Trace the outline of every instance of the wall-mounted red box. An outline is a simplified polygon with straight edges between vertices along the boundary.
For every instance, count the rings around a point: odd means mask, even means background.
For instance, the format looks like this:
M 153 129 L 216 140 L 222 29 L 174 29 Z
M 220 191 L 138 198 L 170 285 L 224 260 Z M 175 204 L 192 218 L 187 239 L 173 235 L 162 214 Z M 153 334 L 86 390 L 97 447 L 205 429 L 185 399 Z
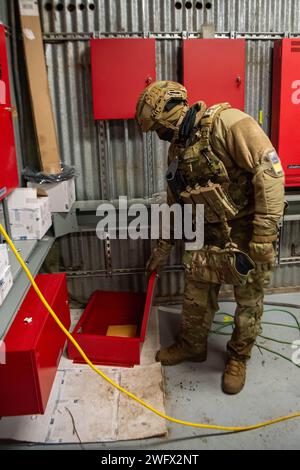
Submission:
M 300 135 L 299 131 L 300 125 L 300 78 L 299 74 L 300 64 L 300 39 L 286 39 L 275 41 L 274 47 L 273 68 L 273 87 L 272 110 L 272 142 L 276 149 L 280 157 L 286 177 L 286 186 L 291 187 L 296 186 L 300 186 Z
M 115 39 L 95 39 L 91 40 L 91 58 L 94 116 L 96 120 L 121 119 L 134 119 L 136 111 L 136 104 L 139 97 L 143 90 L 152 81 L 156 81 L 156 52 L 155 39 L 130 38 L 130 39 L 117 38 Z
M 197 101 L 202 100 L 209 106 L 219 103 L 225 102 L 229 102 L 232 107 L 244 110 L 245 96 L 245 69 L 246 43 L 244 39 L 188 39 L 183 41 L 183 66 L 184 84 L 188 91 L 189 104 L 191 105 Z
M 4 339 L 6 350 L 6 364 L 0 364 L 0 416 L 15 416 L 33 414 L 44 414 L 60 359 L 66 340 L 65 336 L 48 312 L 38 297 L 33 288 L 31 288 L 21 306 L 14 321 Z M 70 314 L 66 278 L 65 274 L 37 275 L 36 282 L 46 299 L 67 329 L 70 327 Z
M 157 274 L 153 273 L 150 278 L 146 295 L 142 293 L 119 292 L 97 291 L 93 294 L 87 307 L 73 332 L 73 336 L 89 358 L 96 364 L 129 367 L 140 364 L 140 352 L 144 341 L 153 298 Z M 107 336 L 108 327 L 115 325 L 136 325 L 137 328 L 135 337 L 127 337 Z M 73 344 L 68 342 L 68 357 L 79 363 L 83 362 L 82 358 Z

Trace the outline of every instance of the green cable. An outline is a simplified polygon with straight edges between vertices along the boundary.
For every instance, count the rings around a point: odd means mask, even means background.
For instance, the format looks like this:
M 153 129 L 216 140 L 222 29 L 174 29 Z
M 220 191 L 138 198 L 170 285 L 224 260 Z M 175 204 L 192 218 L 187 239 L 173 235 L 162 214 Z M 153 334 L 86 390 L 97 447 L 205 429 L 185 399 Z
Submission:
M 278 352 L 265 347 L 260 344 L 256 343 L 255 342 L 255 346 L 259 348 L 259 349 L 263 349 L 286 360 L 288 361 L 297 367 L 300 368 L 300 365 L 295 364 L 291 359 Z M 226 333 L 215 330 L 212 330 L 211 333 L 213 334 L 225 336 L 231 336 L 231 333 Z M 278 340 L 271 338 L 265 338 L 279 343 L 282 343 L 282 342 Z M 264 338 L 263 336 L 259 335 L 259 337 Z M 293 344 L 291 343 L 283 343 L 284 344 Z M 223 326 L 225 327 L 228 326 L 227 324 Z
M 280 312 L 289 314 L 295 321 L 298 327 L 299 332 L 300 330 L 300 324 L 296 316 L 291 312 L 287 310 L 283 309 L 275 308 L 277 309 L 273 309 L 265 310 L 265 313 L 272 312 Z
M 294 329 L 297 329 L 298 331 L 298 327 L 296 326 L 282 323 L 278 323 L 268 322 L 265 321 L 261 323 L 265 325 L 270 325 L 277 326 L 286 327 Z
M 288 310 L 276 308 L 277 309 L 269 309 L 264 311 L 264 313 L 275 312 L 279 312 L 286 313 L 292 317 L 295 321 L 297 325 L 297 327 L 293 327 L 292 325 L 284 324 L 275 324 L 273 325 L 284 326 L 293 328 L 297 329 L 296 328 L 300 331 L 300 325 L 299 321 L 296 316 L 296 315 L 289 311 Z M 217 312 L 216 315 L 222 315 L 234 318 L 234 315 L 226 313 L 227 312 Z M 273 323 L 263 322 L 261 323 L 264 324 L 271 324 Z
M 297 326 L 292 325 L 284 323 L 278 323 L 263 321 L 262 324 L 265 325 L 279 326 L 288 328 L 297 329 L 300 333 L 300 324 L 298 319 L 294 313 L 284 309 L 277 308 L 273 309 L 269 309 L 264 311 L 264 313 L 277 312 L 285 313 L 289 315 L 293 318 L 297 325 Z M 220 325 L 219 327 L 211 331 L 210 334 L 213 334 L 225 336 L 231 336 L 231 333 L 227 333 L 220 331 L 226 328 L 234 325 L 234 322 L 222 322 L 214 320 L 213 323 L 216 325 Z M 289 358 L 278 352 L 265 347 L 260 344 L 256 343 L 254 344 L 260 349 L 262 349 L 270 353 L 278 356 L 288 361 L 300 369 L 300 365 L 296 364 Z M 260 338 L 278 343 L 279 344 L 292 345 L 293 343 L 277 339 L 278 338 L 269 337 L 262 335 L 258 335 Z M 234 315 L 224 312 L 218 312 L 215 314 L 219 316 L 222 315 L 228 317 L 234 318 Z
M 220 333 L 220 331 L 228 326 L 232 326 L 234 324 L 232 323 L 222 323 L 224 324 L 220 327 L 216 329 L 211 331 L 210 333 L 215 334 L 219 334 L 227 336 L 228 336 L 232 333 Z M 279 343 L 280 344 L 292 345 L 294 343 L 276 339 L 278 338 L 269 337 L 262 335 L 257 335 L 261 338 L 275 342 Z
M 275 338 L 263 336 L 264 335 L 257 335 L 261 338 L 275 342 L 279 343 L 280 344 L 292 345 L 294 343 L 283 341 L 284 340 L 279 340 Z
M 276 355 L 288 361 L 294 365 L 295 366 L 299 368 L 300 368 L 300 365 L 299 365 L 295 363 L 289 358 L 278 352 L 273 350 L 271 350 L 259 344 L 254 344 L 258 347 Z
M 216 329 L 211 331 L 210 334 L 214 334 L 226 336 L 230 336 L 232 334 L 230 333 L 221 332 L 221 330 L 233 325 L 233 321 L 229 323 L 224 323 L 219 327 Z M 260 338 L 268 340 L 279 343 L 280 344 L 292 345 L 292 343 L 275 338 L 271 337 L 267 337 L 263 335 L 258 335 Z M 284 358 L 288 360 L 289 359 L 285 356 L 281 355 L 281 354 L 263 347 L 263 346 L 256 344 L 259 347 L 275 354 L 277 354 Z M 218 325 L 222 322 L 217 322 Z M 289 361 L 294 364 L 292 360 Z M 286 326 L 291 326 L 289 325 L 283 325 Z M 273 324 L 276 325 L 278 324 Z M 293 327 L 296 328 L 298 327 Z

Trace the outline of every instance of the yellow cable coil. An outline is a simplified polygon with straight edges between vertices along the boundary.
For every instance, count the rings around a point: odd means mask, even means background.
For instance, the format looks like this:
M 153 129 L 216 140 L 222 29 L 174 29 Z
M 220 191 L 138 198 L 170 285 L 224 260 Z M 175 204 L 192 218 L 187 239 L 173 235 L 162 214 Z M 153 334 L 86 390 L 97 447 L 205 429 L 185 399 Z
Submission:
M 99 375 L 111 385 L 147 409 L 151 411 L 160 417 L 169 421 L 175 423 L 190 427 L 205 429 L 211 429 L 221 431 L 239 432 L 257 429 L 285 421 L 300 417 L 300 412 L 281 417 L 256 424 L 245 426 L 232 426 L 214 425 L 199 423 L 195 423 L 182 420 L 171 417 L 161 412 L 145 402 L 133 394 L 116 383 L 108 377 L 93 364 L 73 337 L 61 322 L 46 300 L 36 284 L 34 279 L 26 265 L 8 235 L 3 226 L 0 223 L 0 231 L 10 247 L 29 279 L 34 289 L 41 301 L 44 305 L 55 321 L 67 337 L 74 345 L 84 360 L 90 367 L 93 371 Z

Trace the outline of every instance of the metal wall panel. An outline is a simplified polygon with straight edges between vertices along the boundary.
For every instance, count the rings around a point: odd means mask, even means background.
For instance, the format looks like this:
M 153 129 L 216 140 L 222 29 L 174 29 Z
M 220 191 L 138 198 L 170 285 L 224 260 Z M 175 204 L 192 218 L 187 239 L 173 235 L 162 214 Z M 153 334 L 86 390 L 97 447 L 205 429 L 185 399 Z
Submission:
M 89 44 L 86 36 L 79 34 L 103 34 L 150 33 L 199 32 L 203 24 L 212 23 L 218 33 L 272 33 L 300 33 L 300 2 L 293 0 L 215 0 L 208 1 L 143 0 L 44 0 L 40 2 L 44 33 L 74 34 L 66 39 L 46 43 L 46 52 L 52 98 L 54 106 L 63 161 L 76 166 L 78 172 L 77 187 L 77 198 L 83 200 L 116 198 L 120 195 L 145 198 L 165 189 L 164 179 L 167 145 L 157 139 L 156 135 L 141 136 L 134 121 L 93 122 L 92 111 Z M 246 111 L 256 119 L 262 119 L 262 126 L 267 133 L 270 129 L 271 79 L 273 41 L 264 39 L 247 40 L 246 81 Z M 61 243 L 64 266 L 77 266 L 80 272 L 106 270 L 102 244 L 91 233 L 66 237 Z M 160 38 L 156 41 L 158 79 L 181 80 L 181 40 Z M 141 287 L 143 281 L 140 275 L 122 275 L 105 280 L 99 277 L 79 277 L 70 281 L 75 293 L 85 298 L 97 287 L 132 288 Z M 138 241 L 135 249 L 119 244 L 114 245 L 114 263 L 131 268 L 140 267 L 144 262 L 151 248 Z M 300 285 L 299 265 L 279 267 L 273 281 L 273 286 Z M 160 294 L 165 296 L 182 292 L 182 275 L 162 275 L 160 283 Z M 298 223 L 292 222 L 287 228 L 283 241 L 283 253 L 290 257 L 292 239 L 299 233 Z M 85 256 L 83 265 L 78 261 L 81 253 Z
M 74 33 L 73 39 L 46 45 L 47 63 L 63 161 L 75 165 L 78 171 L 77 194 L 79 199 L 94 199 L 115 197 L 119 194 L 126 194 L 130 197 L 145 197 L 164 188 L 165 153 L 166 145 L 158 143 L 157 139 L 153 138 L 152 155 L 144 155 L 148 148 L 133 121 L 116 121 L 105 124 L 106 140 L 101 142 L 101 135 L 92 115 L 89 41 L 78 41 L 78 33 L 112 33 L 157 32 L 196 32 L 201 30 L 202 24 L 212 22 L 217 32 L 300 32 L 300 3 L 288 0 L 244 1 L 233 0 L 195 1 L 190 2 L 170 0 L 99 0 L 95 1 L 43 0 L 41 6 L 44 33 Z M 272 40 L 248 40 L 247 48 L 246 111 L 258 120 L 261 115 L 263 129 L 269 133 L 270 125 Z M 181 80 L 182 74 L 180 61 L 181 41 L 161 39 L 157 41 L 157 69 L 158 79 Z M 103 188 L 108 177 L 111 188 Z M 181 9 L 175 7 L 180 4 Z
M 0 22 L 7 24 L 8 22 L 8 14 L 6 1 L 2 0 L 1 2 L 0 0 Z
M 270 32 L 285 31 L 300 32 L 300 6 L 298 0 L 192 0 L 188 1 L 182 0 L 41 0 L 44 28 L 45 32 L 88 32 L 92 31 L 111 32 L 140 32 L 153 31 L 157 32 L 180 31 L 199 31 L 202 24 L 213 23 L 217 32 L 231 31 L 248 32 Z

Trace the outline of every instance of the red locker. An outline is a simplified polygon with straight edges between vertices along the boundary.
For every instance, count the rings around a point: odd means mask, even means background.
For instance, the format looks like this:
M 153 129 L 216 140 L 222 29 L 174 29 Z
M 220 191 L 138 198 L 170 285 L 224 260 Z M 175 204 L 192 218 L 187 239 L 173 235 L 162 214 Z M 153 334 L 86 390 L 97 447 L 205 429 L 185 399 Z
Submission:
M 139 96 L 145 87 L 151 82 L 156 80 L 156 64 L 155 39 L 96 39 L 91 41 L 91 57 L 94 112 L 94 116 L 96 120 L 117 119 L 135 119 L 136 104 Z
M 281 159 L 286 178 L 286 186 L 300 186 L 300 135 L 299 131 L 300 125 L 300 39 L 284 39 L 275 42 L 274 48 L 273 71 L 273 90 L 272 113 L 272 141 Z
M 0 164 L 1 168 L 0 175 L 0 200 L 7 196 L 13 188 L 18 187 L 19 184 L 14 135 L 12 116 L 12 109 L 10 93 L 8 64 L 6 46 L 6 42 L 5 29 L 3 25 L 0 25 Z
M 12 416 L 34 414 L 44 414 L 61 355 L 65 344 L 66 338 L 45 308 L 32 287 L 28 293 L 13 323 L 4 339 L 6 350 L 6 364 L 0 365 L 0 416 Z M 70 313 L 68 301 L 66 278 L 65 274 L 38 275 L 36 281 L 43 294 L 66 328 L 70 328 Z
M 197 101 L 202 100 L 209 106 L 223 102 L 229 102 L 232 107 L 244 110 L 245 94 L 245 40 L 241 39 L 186 39 L 183 45 L 183 64 L 184 84 L 188 91 L 189 103 L 192 104 Z

